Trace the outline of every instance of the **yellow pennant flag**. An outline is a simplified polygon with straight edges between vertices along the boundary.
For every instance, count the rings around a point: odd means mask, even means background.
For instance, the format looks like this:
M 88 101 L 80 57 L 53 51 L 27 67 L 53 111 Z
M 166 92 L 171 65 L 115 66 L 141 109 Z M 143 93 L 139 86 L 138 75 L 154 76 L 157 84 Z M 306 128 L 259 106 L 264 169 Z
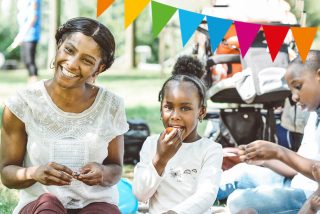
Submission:
M 127 28 L 139 15 L 142 11 L 147 5 L 151 0 L 125 0 L 124 3 L 125 24 L 125 28 Z
M 294 39 L 298 49 L 300 57 L 303 63 L 306 59 L 312 44 L 317 31 L 317 27 L 291 27 L 291 30 L 293 34 Z

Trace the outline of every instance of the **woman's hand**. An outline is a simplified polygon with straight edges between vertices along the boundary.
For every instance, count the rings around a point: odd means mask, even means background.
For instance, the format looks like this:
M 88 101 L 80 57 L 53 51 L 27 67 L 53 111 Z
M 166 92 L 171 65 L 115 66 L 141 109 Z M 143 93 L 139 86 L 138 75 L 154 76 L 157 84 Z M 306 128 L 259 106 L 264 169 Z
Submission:
M 65 166 L 52 162 L 48 163 L 48 164 L 37 167 L 32 167 L 31 169 L 32 173 L 31 174 L 31 178 L 40 183 L 44 185 L 58 185 L 56 186 L 70 185 L 72 178 L 72 170 Z
M 103 176 L 103 165 L 94 162 L 90 162 L 81 168 L 79 172 L 80 172 L 79 176 L 78 176 L 75 178 L 90 186 L 97 185 L 102 185 L 104 181 Z
M 263 160 L 278 159 L 278 153 L 280 149 L 278 145 L 274 143 L 266 141 L 261 140 L 257 140 L 249 144 L 239 146 L 240 150 L 238 154 L 240 155 L 240 160 L 248 163 L 257 165 L 261 165 L 261 163 L 256 161 Z

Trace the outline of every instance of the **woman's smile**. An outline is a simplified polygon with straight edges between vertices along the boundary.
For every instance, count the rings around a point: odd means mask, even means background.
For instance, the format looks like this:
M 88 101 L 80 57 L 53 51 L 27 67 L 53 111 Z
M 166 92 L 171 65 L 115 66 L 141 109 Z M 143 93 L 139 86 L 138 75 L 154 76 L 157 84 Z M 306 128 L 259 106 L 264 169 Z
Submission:
M 79 76 L 73 73 L 68 71 L 68 70 L 61 66 L 60 69 L 61 67 L 61 73 L 65 76 L 71 78 L 77 77 Z

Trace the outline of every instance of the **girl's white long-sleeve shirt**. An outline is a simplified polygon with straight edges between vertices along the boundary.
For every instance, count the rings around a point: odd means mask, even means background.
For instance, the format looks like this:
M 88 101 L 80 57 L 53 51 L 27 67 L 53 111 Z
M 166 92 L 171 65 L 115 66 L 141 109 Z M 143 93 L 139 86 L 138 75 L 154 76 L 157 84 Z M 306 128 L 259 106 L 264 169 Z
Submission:
M 221 168 L 223 156 L 221 145 L 214 142 L 206 138 L 202 138 L 192 143 L 183 143 L 179 150 L 167 164 L 164 171 L 160 177 L 151 161 L 156 154 L 157 142 L 159 135 L 147 137 L 140 152 L 140 161 L 135 167 L 134 171 L 133 192 L 139 201 L 149 201 L 149 213 L 154 214 L 162 213 L 172 209 L 177 213 L 202 214 L 207 213 L 214 202 L 219 188 L 220 179 L 222 171 Z

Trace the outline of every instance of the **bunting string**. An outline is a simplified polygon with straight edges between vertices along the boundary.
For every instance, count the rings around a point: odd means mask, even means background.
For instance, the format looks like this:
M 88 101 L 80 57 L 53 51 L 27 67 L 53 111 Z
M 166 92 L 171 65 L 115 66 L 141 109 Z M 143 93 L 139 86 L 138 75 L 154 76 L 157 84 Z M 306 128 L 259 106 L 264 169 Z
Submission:
M 257 34 L 261 28 L 263 29 L 272 61 L 274 61 L 284 41 L 289 30 L 291 30 L 295 42 L 301 59 L 304 62 L 311 47 L 316 34 L 319 29 L 316 27 L 304 27 L 277 25 L 265 25 L 243 22 L 235 20 L 225 19 L 193 12 L 174 7 L 151 0 L 124 0 L 125 22 L 126 29 L 140 14 L 146 7 L 151 2 L 152 19 L 153 27 L 152 31 L 153 37 L 157 37 L 158 35 L 170 20 L 174 14 L 178 11 L 182 41 L 182 45 L 185 46 L 203 20 L 207 19 L 208 30 L 210 38 L 211 51 L 214 52 L 222 40 L 232 24 L 234 23 L 240 47 L 241 56 L 244 57 L 252 44 Z M 115 0 L 97 0 L 97 17 L 99 16 L 113 4 Z

